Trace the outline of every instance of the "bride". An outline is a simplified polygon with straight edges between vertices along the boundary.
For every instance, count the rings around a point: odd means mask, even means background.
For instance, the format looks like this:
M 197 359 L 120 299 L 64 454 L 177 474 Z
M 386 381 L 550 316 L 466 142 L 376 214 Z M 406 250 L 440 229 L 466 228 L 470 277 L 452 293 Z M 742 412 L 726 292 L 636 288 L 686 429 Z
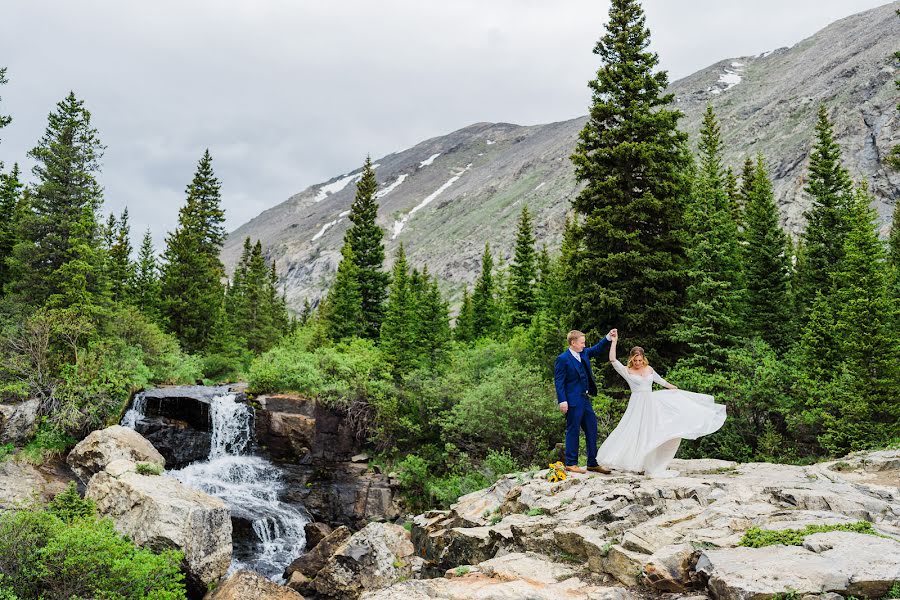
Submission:
M 630 350 L 627 367 L 616 359 L 617 333 L 612 333 L 609 358 L 614 368 L 629 383 L 631 395 L 627 408 L 620 422 L 598 450 L 597 460 L 600 465 L 616 469 L 658 475 L 664 472 L 669 461 L 675 456 L 682 438 L 693 439 L 715 432 L 723 425 L 726 417 L 724 405 L 715 404 L 712 396 L 680 390 L 660 377 L 648 363 L 642 348 L 635 347 Z M 652 391 L 654 381 L 667 390 Z

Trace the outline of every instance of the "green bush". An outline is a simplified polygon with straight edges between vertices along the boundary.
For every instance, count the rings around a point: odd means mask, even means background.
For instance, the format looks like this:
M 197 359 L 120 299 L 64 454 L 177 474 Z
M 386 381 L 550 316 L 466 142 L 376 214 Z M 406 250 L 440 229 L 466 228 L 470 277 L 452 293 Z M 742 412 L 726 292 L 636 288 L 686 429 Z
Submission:
M 47 510 L 65 523 L 70 523 L 77 519 L 96 516 L 96 505 L 91 499 L 84 499 L 78 494 L 75 482 L 70 482 L 65 491 L 58 494 L 49 502 Z
M 75 445 L 76 440 L 65 432 L 60 426 L 49 421 L 47 417 L 41 417 L 35 436 L 23 449 L 20 454 L 25 460 L 33 464 L 41 464 L 51 458 L 63 455 L 69 449 Z
M 712 457 L 743 462 L 756 461 L 795 461 L 800 457 L 793 445 L 785 443 L 785 438 L 789 433 L 786 415 L 791 413 L 793 403 L 792 392 L 794 377 L 789 366 L 780 361 L 772 348 L 762 341 L 754 339 L 745 346 L 728 352 L 727 367 L 714 373 L 709 373 L 700 368 L 693 368 L 677 365 L 666 374 L 666 379 L 683 389 L 714 395 L 717 403 L 726 404 L 728 417 L 724 425 L 717 433 L 692 441 L 684 440 L 679 451 L 679 458 L 699 458 Z
M 186 597 L 180 565 L 183 557 L 180 552 L 168 551 L 158 554 L 137 548 L 125 538 L 117 534 L 111 521 L 91 517 L 74 519 L 68 524 L 52 513 L 36 509 L 3 512 L 0 516 L 0 571 L 4 576 L 0 583 L 0 598 L 15 598 L 12 591 L 22 599 L 53 598 L 100 598 L 162 600 L 181 600 Z
M 15 449 L 12 443 L 8 443 L 6 444 L 0 445 L 0 462 L 4 461 L 12 455 Z
M 564 419 L 556 405 L 551 384 L 535 368 L 523 366 L 517 360 L 509 360 L 495 367 L 482 381 L 465 392 L 459 402 L 447 414 L 444 424 L 444 431 L 447 440 L 478 457 L 486 455 L 489 449 L 508 449 L 514 458 L 530 462 L 563 439 Z
M 143 475 L 157 476 L 162 474 L 163 469 L 160 465 L 153 463 L 141 462 L 136 463 L 136 473 Z
M 830 525 L 822 525 L 814 524 L 808 525 L 803 529 L 765 530 L 755 527 L 749 529 L 742 538 L 739 545 L 754 548 L 758 548 L 773 545 L 792 545 L 799 546 L 803 545 L 805 537 L 813 534 L 834 531 L 847 531 L 865 534 L 878 535 L 869 521 L 859 521 L 854 523 Z

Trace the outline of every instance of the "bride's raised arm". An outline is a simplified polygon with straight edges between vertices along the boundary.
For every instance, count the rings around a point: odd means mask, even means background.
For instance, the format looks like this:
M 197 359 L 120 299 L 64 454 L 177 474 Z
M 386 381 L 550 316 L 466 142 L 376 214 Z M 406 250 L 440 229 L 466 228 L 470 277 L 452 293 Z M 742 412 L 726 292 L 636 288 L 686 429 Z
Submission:
M 611 343 L 609 351 L 609 362 L 615 362 L 616 360 L 617 334 L 617 332 L 611 334 Z

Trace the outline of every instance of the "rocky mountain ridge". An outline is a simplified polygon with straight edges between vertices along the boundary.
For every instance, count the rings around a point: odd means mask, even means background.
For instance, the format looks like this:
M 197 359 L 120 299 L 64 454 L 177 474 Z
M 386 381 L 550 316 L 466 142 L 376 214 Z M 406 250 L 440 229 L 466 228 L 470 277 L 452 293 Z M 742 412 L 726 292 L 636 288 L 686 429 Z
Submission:
M 884 228 L 900 195 L 900 173 L 886 169 L 881 160 L 900 139 L 900 119 L 897 112 L 895 40 L 900 38 L 900 20 L 896 15 L 898 1 L 838 21 L 798 44 L 759 55 L 723 60 L 671 84 L 677 107 L 686 114 L 681 124 L 695 146 L 703 110 L 711 102 L 720 120 L 726 147 L 726 162 L 739 170 L 744 159 L 761 152 L 768 162 L 785 227 L 795 235 L 801 229 L 808 200 L 802 192 L 818 104 L 825 103 L 835 123 L 835 134 L 853 178 L 868 181 Z M 579 189 L 569 157 L 586 117 L 568 121 L 527 127 L 504 123 L 478 123 L 375 160 L 379 189 L 379 224 L 385 229 L 388 257 L 402 241 L 412 264 L 438 274 L 455 300 L 474 279 L 486 240 L 503 261 L 511 256 L 517 218 L 524 204 L 532 211 L 537 239 L 553 248 L 559 243 L 565 215 Z M 297 310 L 307 298 L 316 303 L 333 279 L 360 169 L 303 190 L 231 232 L 221 255 L 229 270 L 237 263 L 245 236 L 260 240 L 277 263 L 290 305 Z

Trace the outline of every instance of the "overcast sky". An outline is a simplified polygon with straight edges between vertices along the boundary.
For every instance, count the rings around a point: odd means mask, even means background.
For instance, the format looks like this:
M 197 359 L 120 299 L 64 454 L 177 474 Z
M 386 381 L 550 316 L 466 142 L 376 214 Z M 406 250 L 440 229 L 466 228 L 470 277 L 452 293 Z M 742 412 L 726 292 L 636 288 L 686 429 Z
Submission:
M 374 159 L 479 121 L 537 124 L 563 120 L 586 114 L 590 97 L 586 84 L 600 64 L 592 51 L 607 19 L 608 0 L 187 0 L 5 0 L 0 11 L 0 67 L 7 67 L 8 85 L 0 87 L 0 113 L 13 116 L 13 124 L 0 131 L 0 161 L 32 167 L 25 155 L 43 134 L 48 114 L 71 89 L 84 101 L 107 148 L 100 179 L 105 189 L 106 211 L 129 208 L 134 239 L 149 227 L 158 246 L 176 223 L 185 188 L 205 147 L 211 150 L 230 230 L 306 187 L 359 167 L 369 152 Z M 654 48 L 672 81 L 720 60 L 792 45 L 837 19 L 887 3 L 880 0 L 644 0 Z

